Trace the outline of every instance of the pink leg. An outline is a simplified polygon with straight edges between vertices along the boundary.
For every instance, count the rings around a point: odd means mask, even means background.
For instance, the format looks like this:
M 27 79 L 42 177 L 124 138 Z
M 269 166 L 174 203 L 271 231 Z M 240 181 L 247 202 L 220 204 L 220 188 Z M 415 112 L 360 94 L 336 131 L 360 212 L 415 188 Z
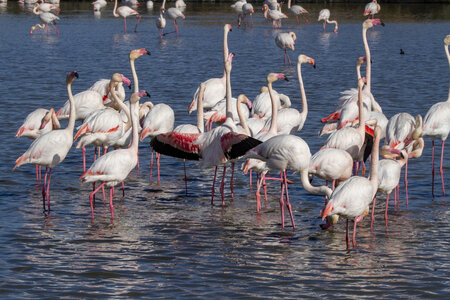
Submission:
M 94 213 L 93 208 L 94 202 L 94 198 L 93 198 L 96 192 L 105 185 L 105 183 L 103 183 L 89 195 L 91 210 L 91 215 L 93 219 L 94 217 Z
M 225 181 L 226 169 L 226 165 L 224 165 L 223 172 L 223 174 L 221 184 L 220 191 L 222 199 L 222 205 L 225 205 L 224 198 L 224 187 Z
M 408 165 L 408 161 L 406 161 L 405 168 L 405 173 L 404 178 L 405 186 L 406 202 L 406 206 L 408 209 L 408 182 L 407 177 Z
M 279 202 L 280 202 L 281 219 L 282 228 L 284 228 L 284 196 L 284 181 L 282 181 L 281 184 L 281 193 Z
M 52 168 L 49 169 L 49 174 L 48 178 L 46 194 L 47 200 L 47 209 L 49 213 L 50 211 L 50 192 L 49 194 L 50 188 L 51 176 L 52 172 Z
M 158 153 L 156 153 L 157 167 L 157 183 L 159 186 L 160 182 L 160 154 Z
M 103 155 L 104 155 L 108 152 L 108 148 L 106 147 L 104 147 Z
M 93 185 L 93 191 L 97 190 L 96 189 L 95 185 L 96 185 L 94 181 L 92 185 Z M 93 198 L 94 204 L 95 202 L 95 194 L 94 192 Z
M 440 166 L 441 182 L 442 182 L 443 194 L 445 197 L 445 189 L 443 173 L 443 159 L 444 149 L 444 145 L 445 141 L 443 140 L 442 140 L 441 157 Z
M 106 203 L 106 199 L 104 185 L 102 188 L 103 201 L 104 205 Z
M 300 24 L 300 22 L 297 14 L 296 16 L 297 24 Z
M 39 183 L 40 183 L 42 178 L 41 177 L 41 166 L 39 166 Z
M 137 15 L 137 19 L 138 19 L 136 24 L 134 32 L 137 32 L 137 27 L 140 21 L 141 17 L 140 15 Z
M 213 181 L 212 190 L 211 195 L 212 193 L 211 200 L 211 205 L 213 205 L 214 196 L 215 190 L 215 183 L 217 172 L 217 168 L 218 168 L 216 165 L 215 170 Z
M 111 218 L 114 219 L 114 213 L 113 198 L 113 194 L 112 187 L 110 187 L 110 200 L 109 204 L 110 208 Z
M 36 175 L 36 180 L 38 184 L 39 182 L 39 169 L 38 165 L 35 165 Z
M 251 190 L 252 187 L 252 170 L 250 170 L 249 173 L 249 186 Z
M 230 182 L 231 198 L 234 199 L 234 188 L 233 184 L 234 174 L 234 170 L 235 164 L 236 163 L 232 162 L 231 180 Z
M 287 172 L 286 170 L 282 173 L 284 173 L 284 183 L 286 195 L 286 204 L 288 211 L 290 215 L 292 225 L 293 229 L 295 229 L 295 225 L 293 215 L 292 209 L 292 205 L 290 204 L 288 192 L 287 179 Z
M 57 36 L 59 36 L 59 32 L 57 28 L 53 23 L 52 25 L 55 30 L 57 34 Z
M 356 245 L 356 231 L 357 223 L 361 221 L 364 217 L 362 214 L 361 216 L 355 217 L 354 222 L 353 240 L 352 243 L 353 241 L 353 246 L 355 249 Z
M 45 203 L 46 197 L 46 191 L 47 175 L 48 171 L 47 167 L 45 171 L 44 182 L 42 188 L 43 205 L 43 209 L 45 213 L 46 207 Z
M 251 26 L 253 26 L 254 25 L 253 20 L 252 14 L 250 15 L 251 17 Z
M 123 198 L 125 195 L 125 191 L 124 182 L 122 182 L 121 185 L 122 186 Z
M 302 16 L 308 24 L 310 23 L 308 19 L 303 15 Z
M 385 222 L 385 227 L 387 233 L 388 227 L 388 216 L 387 212 L 388 214 L 389 198 L 389 194 L 387 194 L 386 202 L 385 215 L 384 214 Z
M 126 22 L 126 18 L 124 18 L 124 24 L 125 34 L 127 30 Z
M 86 149 L 83 145 L 82 149 L 83 161 L 83 172 L 86 172 L 86 155 L 85 157 L 86 153 Z
M 435 148 L 434 145 L 435 147 L 434 138 L 432 141 L 432 195 L 434 198 L 434 177 L 435 173 L 434 164 L 434 152 Z
M 268 203 L 267 192 L 266 178 L 264 173 L 263 183 L 263 187 L 265 198 L 265 204 L 267 204 Z
M 97 157 L 97 147 L 94 147 L 94 161 L 96 161 Z
M 370 231 L 372 232 L 373 228 L 374 219 L 374 215 L 376 200 L 376 195 L 373 200 L 372 210 L 371 219 Z
M 48 24 L 45 25 L 47 32 L 47 36 L 49 36 L 49 29 Z
M 151 159 L 150 174 L 150 183 L 151 185 L 152 178 L 153 162 L 153 158 L 154 152 L 152 148 Z
M 347 250 L 349 247 L 349 219 L 346 219 L 346 238 Z
M 326 21 L 324 21 L 323 25 L 323 29 L 325 33 L 325 31 Z
M 139 159 L 139 152 L 137 152 L 137 167 L 138 173 L 140 168 Z
M 262 174 L 260 179 L 258 181 L 257 179 L 257 184 L 256 199 L 257 211 L 259 214 L 261 207 L 260 198 L 261 198 L 260 194 L 260 190 L 264 175 Z

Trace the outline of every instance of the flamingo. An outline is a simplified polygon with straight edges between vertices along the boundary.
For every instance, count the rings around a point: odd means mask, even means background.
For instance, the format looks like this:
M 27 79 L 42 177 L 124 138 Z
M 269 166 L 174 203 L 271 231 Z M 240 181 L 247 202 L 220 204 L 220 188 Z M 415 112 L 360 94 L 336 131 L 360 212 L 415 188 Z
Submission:
M 161 8 L 160 11 L 159 17 L 155 20 L 156 27 L 157 27 L 159 31 L 159 36 L 161 40 L 163 37 L 163 31 L 166 25 L 166 20 L 164 17 L 165 8 Z
M 39 15 L 40 21 L 44 24 L 37 24 L 31 27 L 30 31 L 30 35 L 32 35 L 33 31 L 37 28 L 44 29 L 44 27 L 47 31 L 47 37 L 49 34 L 49 29 L 48 24 L 51 24 L 55 30 L 58 36 L 59 32 L 55 25 L 55 21 L 60 19 L 59 18 L 59 17 L 50 12 L 44 12 L 40 10 L 39 9 L 39 5 L 35 5 L 33 9 L 33 13 L 37 15 Z
M 101 79 L 97 81 L 87 90 L 95 91 L 99 93 L 100 95 L 104 95 L 103 97 L 103 101 L 104 105 L 112 107 L 116 109 L 119 109 L 116 107 L 110 105 L 113 105 L 111 98 L 110 83 L 111 79 Z M 131 82 L 128 80 L 126 80 L 121 82 L 116 85 L 115 90 L 116 96 L 122 101 L 126 100 L 125 99 L 125 91 L 123 87 L 123 82 L 130 90 L 131 88 Z
M 85 135 L 81 139 L 76 148 L 82 147 L 83 153 L 83 171 L 86 171 L 85 158 L 85 145 L 93 144 L 96 147 L 104 147 L 106 153 L 108 147 L 113 145 L 128 129 L 124 126 L 122 118 L 119 112 L 111 108 L 106 108 L 104 109 L 94 111 L 85 118 L 83 124 L 77 129 L 79 129 L 74 138 L 76 141 L 81 135 Z M 128 81 L 130 80 L 118 72 L 112 75 L 110 83 L 110 90 L 113 91 L 113 99 L 116 105 L 127 111 L 128 109 L 121 100 L 116 97 L 114 91 L 117 84 L 124 81 Z
M 237 0 L 233 5 L 232 3 L 231 8 L 233 8 L 238 15 L 238 27 L 240 27 L 241 16 L 243 15 L 243 5 L 247 3 L 247 1 L 245 0 Z
M 220 78 L 212 78 L 205 81 L 206 88 L 205 89 L 203 103 L 203 109 L 207 110 L 211 109 L 216 103 L 225 98 L 226 92 L 226 75 L 224 70 L 223 76 Z M 232 27 L 229 23 L 224 25 L 223 48 L 224 61 L 226 61 L 229 54 L 228 45 L 228 32 L 232 31 Z M 200 88 L 197 88 L 192 101 L 188 109 L 189 114 L 197 108 L 197 101 Z
M 204 119 L 207 121 L 206 124 L 211 129 L 213 122 L 220 125 L 225 121 L 226 117 L 226 99 L 222 99 L 213 107 L 209 111 L 204 114 Z M 251 107 L 252 109 L 252 104 L 247 97 L 246 103 L 242 103 L 239 105 L 241 110 L 245 110 L 242 114 L 247 120 L 249 117 Z M 232 116 L 234 121 L 237 122 L 239 121 L 239 118 L 237 110 L 237 99 L 232 97 Z
M 48 132 L 55 129 L 59 129 L 60 125 L 53 108 L 49 110 L 41 108 L 39 108 L 28 114 L 23 123 L 19 128 L 16 133 L 15 137 L 18 138 L 22 136 L 27 137 L 31 139 L 35 139 Z M 41 126 L 45 118 L 49 118 L 45 123 L 44 127 Z
M 175 29 L 176 36 L 178 36 L 178 26 L 176 20 L 179 18 L 185 19 L 185 15 L 182 13 L 181 9 L 176 7 L 173 7 L 166 10 L 164 10 L 164 14 L 168 19 L 172 20 L 174 25 Z M 165 7 L 165 3 L 166 1 L 164 0 L 162 6 L 164 9 Z M 165 33 L 164 35 L 171 33 L 173 32 L 168 32 L 170 33 Z
M 106 0 L 97 0 L 91 3 L 93 6 L 93 10 L 95 11 L 99 11 L 106 7 L 107 5 L 107 4 Z
M 288 18 L 288 16 L 280 11 L 278 10 L 269 9 L 269 7 L 267 4 L 263 4 L 264 16 L 267 20 L 272 20 L 273 25 L 274 29 L 276 28 L 280 28 L 281 26 L 281 19 L 286 18 Z
M 152 10 L 154 6 L 154 2 L 152 0 L 148 0 L 147 2 L 146 0 L 146 7 L 148 10 Z
M 293 133 L 302 129 L 306 120 L 308 112 L 308 107 L 306 95 L 304 88 L 303 81 L 301 73 L 301 64 L 306 63 L 310 63 L 315 69 L 316 67 L 315 60 L 305 55 L 302 54 L 298 56 L 297 63 L 297 72 L 299 84 L 302 103 L 302 113 L 292 107 L 281 109 L 278 113 L 278 123 L 277 127 L 279 133 L 286 134 Z M 264 130 L 270 126 L 271 118 L 268 118 Z
M 379 12 L 381 8 L 379 4 L 378 5 L 377 0 L 373 0 L 373 1 L 366 4 L 364 11 L 363 16 L 366 16 L 371 15 L 373 20 L 375 14 L 379 13 Z
M 45 201 L 47 198 L 47 210 L 50 211 L 50 185 L 52 169 L 57 165 L 64 160 L 72 145 L 73 141 L 73 133 L 75 121 L 75 117 L 74 100 L 71 89 L 71 84 L 76 76 L 78 79 L 78 73 L 75 70 L 67 75 L 66 79 L 67 89 L 69 99 L 71 108 L 70 111 L 70 115 L 67 127 L 64 129 L 54 130 L 42 135 L 33 142 L 25 153 L 17 159 L 13 170 L 18 167 L 25 164 L 33 164 L 46 167 L 46 174 L 44 180 L 42 193 L 43 197 L 43 207 L 45 212 Z M 47 181 L 47 173 L 48 175 L 48 184 Z M 49 167 L 49 173 L 47 170 Z
M 387 214 L 389 202 L 389 196 L 392 191 L 398 186 L 400 179 L 401 172 L 401 168 L 405 165 L 408 159 L 408 154 L 405 150 L 401 150 L 401 158 L 396 160 L 395 157 L 381 160 L 379 163 L 378 184 L 378 193 L 386 193 L 386 203 L 385 214 L 384 214 L 386 230 L 387 232 L 388 224 L 388 219 Z M 371 225 L 371 230 L 372 230 L 374 219 L 374 211 L 376 200 L 375 196 L 372 208 Z
M 326 22 L 327 23 L 331 24 L 334 23 L 335 25 L 334 32 L 337 33 L 338 29 L 338 22 L 335 20 L 331 21 L 329 20 L 330 16 L 330 10 L 328 9 L 322 9 L 319 13 L 318 21 L 324 20 L 323 27 L 325 33 Z
M 435 104 L 430 108 L 425 116 L 424 120 L 423 129 L 423 136 L 429 136 L 432 140 L 432 194 L 434 197 L 434 150 L 435 142 L 434 140 L 439 136 L 442 142 L 441 151 L 440 172 L 442 184 L 443 193 L 445 197 L 445 190 L 443 168 L 443 163 L 444 145 L 450 131 L 450 86 L 449 88 L 448 97 L 447 101 L 443 102 L 439 102 Z M 446 54 L 449 66 L 450 66 L 450 56 L 448 48 L 450 43 L 450 35 L 447 35 L 444 40 L 444 47 Z
M 251 24 L 253 27 L 253 17 L 254 9 L 251 3 L 245 3 L 242 7 L 242 11 L 244 19 L 246 20 L 247 15 L 250 15 L 251 19 Z M 240 16 L 239 14 L 238 23 L 238 28 L 240 25 Z M 247 21 L 246 22 L 247 24 Z
M 98 188 L 89 195 L 91 210 L 91 215 L 94 219 L 93 201 L 93 197 L 99 189 L 105 186 L 110 187 L 110 201 L 109 203 L 112 220 L 114 217 L 113 194 L 114 186 L 121 182 L 123 182 L 131 171 L 137 164 L 137 156 L 139 139 L 138 136 L 138 117 L 139 101 L 141 97 L 147 95 L 147 91 L 141 91 L 138 93 L 133 93 L 130 98 L 130 116 L 132 123 L 132 134 L 133 136 L 131 146 L 126 149 L 120 149 L 112 151 L 102 156 L 94 162 L 91 166 L 81 177 L 82 183 L 95 182 L 101 182 Z
M 377 126 L 374 132 L 375 139 L 372 148 L 371 157 L 371 164 L 369 180 L 368 178 L 357 176 L 352 176 L 337 187 L 332 193 L 329 201 L 322 214 L 322 219 L 328 216 L 338 215 L 347 218 L 346 233 L 347 248 L 349 246 L 348 227 L 348 219 L 353 217 L 354 221 L 353 240 L 352 238 L 353 247 L 356 247 L 356 229 L 357 223 L 363 219 L 369 205 L 373 200 L 378 188 L 378 178 L 379 146 L 381 129 Z
M 286 191 L 286 205 L 289 212 L 293 228 L 295 228 L 291 205 L 289 199 L 287 188 L 286 170 L 288 169 L 299 173 L 301 182 L 304 189 L 310 193 L 315 194 L 323 194 L 330 196 L 332 192 L 328 187 L 324 186 L 315 187 L 310 184 L 308 176 L 308 168 L 311 155 L 309 147 L 305 141 L 298 136 L 281 134 L 273 137 L 261 144 L 248 151 L 245 156 L 245 158 L 255 158 L 266 162 L 267 166 L 270 170 L 276 170 L 282 172 L 283 179 L 282 184 L 282 191 L 280 199 L 281 221 L 282 226 L 284 229 L 284 203 L 283 199 L 284 191 Z
M 48 12 L 55 11 L 58 16 L 60 12 L 60 8 L 57 5 L 49 3 L 42 2 L 44 3 L 36 3 L 35 2 L 34 7 L 37 7 L 37 10 L 44 13 L 44 12 Z
M 277 46 L 285 52 L 284 60 L 284 64 L 286 64 L 286 57 L 291 66 L 291 62 L 287 53 L 287 49 L 290 48 L 293 52 L 295 49 L 295 45 L 296 35 L 293 31 L 288 33 L 278 33 L 275 38 L 275 42 Z
M 128 6 L 123 6 L 117 7 L 119 1 L 115 0 L 115 4 L 113 9 L 113 13 L 114 17 L 122 17 L 124 20 L 124 30 L 125 34 L 127 30 L 126 22 L 126 18 L 130 16 L 135 16 L 137 17 L 137 21 L 134 32 L 135 31 L 136 32 L 141 17 L 137 11 L 132 9 Z
M 309 12 L 301 6 L 299 5 L 295 5 L 291 6 L 291 0 L 288 0 L 288 8 L 291 12 L 291 13 L 295 15 L 297 20 L 297 24 L 300 24 L 299 19 L 299 15 L 303 16 L 303 17 L 308 24 L 309 22 L 309 21 L 304 15 L 304 14 L 308 14 Z
M 276 10 L 281 11 L 281 7 L 280 3 L 277 2 L 277 0 L 266 0 L 262 3 L 265 4 L 267 4 L 270 9 L 272 10 Z

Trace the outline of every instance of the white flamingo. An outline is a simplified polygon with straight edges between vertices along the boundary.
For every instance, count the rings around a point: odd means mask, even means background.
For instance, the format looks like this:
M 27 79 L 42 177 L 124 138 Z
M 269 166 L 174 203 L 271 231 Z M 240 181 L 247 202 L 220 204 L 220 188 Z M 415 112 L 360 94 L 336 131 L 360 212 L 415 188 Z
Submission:
M 432 193 L 434 197 L 434 148 L 435 144 L 434 140 L 439 137 L 442 142 L 441 150 L 440 171 L 443 193 L 445 196 L 445 190 L 443 168 L 443 163 L 444 145 L 450 131 L 450 86 L 449 88 L 448 97 L 447 101 L 443 102 L 439 102 L 435 104 L 430 108 L 425 116 L 424 120 L 423 131 L 423 135 L 431 137 L 432 141 Z M 448 48 L 450 43 L 450 35 L 447 35 L 444 40 L 444 47 L 446 54 L 449 66 L 450 68 L 450 56 Z
M 251 3 L 245 3 L 242 7 L 242 11 L 244 19 L 247 25 L 248 21 L 247 23 L 247 19 L 246 21 L 247 15 L 250 15 L 251 21 L 251 26 L 253 26 L 253 17 L 254 9 Z M 241 21 L 239 16 L 238 21 L 238 26 L 240 26 Z
M 115 4 L 113 9 L 113 13 L 114 17 L 122 17 L 124 20 L 124 30 L 125 34 L 127 30 L 126 22 L 126 18 L 130 16 L 135 16 L 137 17 L 137 21 L 134 32 L 135 31 L 136 32 L 141 17 L 137 11 L 133 9 L 128 6 L 123 6 L 117 7 L 119 1 L 115 0 Z
M 289 57 L 287 53 L 287 49 L 290 48 L 293 52 L 295 49 L 295 45 L 296 35 L 293 31 L 288 33 L 278 33 L 275 38 L 275 42 L 277 46 L 285 52 L 284 60 L 284 64 L 286 64 L 286 57 L 287 59 L 291 66 L 291 62 Z
M 265 85 L 260 90 L 260 94 L 256 96 L 252 104 L 251 116 L 254 118 L 261 118 L 259 119 L 270 117 L 272 112 L 272 104 L 268 89 Z M 289 108 L 291 106 L 291 102 L 290 98 L 286 95 L 280 94 L 275 90 L 273 90 L 273 95 L 276 101 L 277 109 Z M 280 104 L 282 100 L 283 104 Z
M 174 25 L 175 29 L 176 36 L 178 36 L 178 28 L 177 21 L 175 21 L 179 18 L 185 19 L 185 16 L 180 8 L 174 7 L 172 7 L 164 11 L 164 16 L 171 20 L 172 20 Z M 166 0 L 164 0 L 162 6 L 164 9 Z M 168 33 L 164 33 L 167 34 L 172 33 L 170 32 Z
M 334 22 L 335 26 L 334 31 L 336 34 L 338 30 L 338 22 L 335 20 L 331 21 L 329 20 L 330 16 L 330 10 L 328 9 L 322 9 L 319 13 L 318 21 L 324 20 L 323 25 L 324 33 L 325 31 L 326 23 L 333 24 Z
M 377 1 L 378 0 L 372 0 L 372 2 L 367 3 L 364 10 L 363 16 L 366 16 L 371 15 L 373 20 L 375 14 L 379 13 L 379 12 L 381 8 Z
M 358 176 L 352 176 L 337 187 L 331 195 L 330 200 L 324 210 L 322 215 L 322 219 L 328 216 L 338 215 L 347 219 L 346 232 L 346 237 L 347 247 L 349 246 L 348 227 L 348 221 L 350 218 L 354 219 L 353 241 L 353 246 L 356 247 L 356 229 L 357 223 L 361 221 L 368 210 L 368 206 L 373 200 L 378 188 L 378 178 L 379 146 L 381 129 L 377 126 L 374 132 L 375 138 L 372 149 L 370 174 L 369 179 Z
M 166 25 L 166 20 L 164 17 L 165 8 L 161 8 L 159 16 L 155 21 L 155 24 L 159 31 L 159 36 L 161 40 L 163 37 L 163 31 Z
M 226 75 L 224 70 L 223 76 L 220 78 L 212 78 L 205 81 L 206 88 L 205 89 L 203 103 L 203 109 L 207 110 L 211 109 L 216 103 L 225 98 L 226 92 Z M 226 61 L 229 54 L 228 43 L 228 33 L 233 30 L 231 24 L 224 24 L 223 47 L 223 61 Z M 195 91 L 193 99 L 188 109 L 189 115 L 192 111 L 196 110 L 199 91 L 198 87 L 196 91 Z
M 113 193 L 114 186 L 124 181 L 137 164 L 138 142 L 139 144 L 138 129 L 138 121 L 139 99 L 148 93 L 145 90 L 138 93 L 133 93 L 130 99 L 130 110 L 132 125 L 133 136 L 131 146 L 126 149 L 120 149 L 112 151 L 102 156 L 94 162 L 91 166 L 81 177 L 82 183 L 93 182 L 101 182 L 97 189 L 92 192 L 89 196 L 90 200 L 92 218 L 94 218 L 93 201 L 93 197 L 99 189 L 105 186 L 110 187 L 110 204 L 111 218 L 114 218 Z
M 91 3 L 93 6 L 93 10 L 95 11 L 99 11 L 106 7 L 107 5 L 107 4 L 106 0 L 97 0 Z
M 281 26 L 281 20 L 288 17 L 287 15 L 278 10 L 274 10 L 269 8 L 270 7 L 266 4 L 263 4 L 264 16 L 267 20 L 272 20 L 273 25 L 274 29 L 276 28 L 280 28 Z
M 44 24 L 37 24 L 31 27 L 30 31 L 30 35 L 32 35 L 33 31 L 37 28 L 44 29 L 44 27 L 47 31 L 47 37 L 49 34 L 49 29 L 48 25 L 51 24 L 55 30 L 58 36 L 59 32 L 55 25 L 55 21 L 60 19 L 59 17 L 50 12 L 44 12 L 40 10 L 39 9 L 39 4 L 38 6 L 34 6 L 33 11 L 34 14 L 39 15 L 40 21 Z
M 75 121 L 74 99 L 72 94 L 71 87 L 74 77 L 78 77 L 78 73 L 74 71 L 66 76 L 67 90 L 71 108 L 70 115 L 67 127 L 64 129 L 54 130 L 42 135 L 33 142 L 25 153 L 17 159 L 14 169 L 24 164 L 33 164 L 46 167 L 46 173 L 44 181 L 42 193 L 43 197 L 43 206 L 45 211 L 45 200 L 47 200 L 47 210 L 50 211 L 50 185 L 52 169 L 57 165 L 64 160 L 72 145 L 73 141 L 73 133 Z M 47 173 L 48 175 L 48 184 L 47 181 Z M 49 173 L 47 170 L 49 167 Z
M 308 24 L 309 22 L 309 20 L 304 15 L 310 13 L 300 5 L 295 5 L 291 6 L 291 0 L 288 0 L 288 8 L 291 12 L 291 13 L 295 15 L 297 20 L 297 24 L 300 24 L 299 19 L 300 14 L 305 20 Z

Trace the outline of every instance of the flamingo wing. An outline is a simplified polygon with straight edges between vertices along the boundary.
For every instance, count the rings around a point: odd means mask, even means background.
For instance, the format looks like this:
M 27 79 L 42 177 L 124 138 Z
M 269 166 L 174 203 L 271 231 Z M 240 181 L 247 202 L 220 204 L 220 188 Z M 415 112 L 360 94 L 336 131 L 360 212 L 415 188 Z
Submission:
M 164 155 L 191 160 L 199 160 L 201 157 L 201 146 L 194 143 L 200 135 L 200 133 L 185 133 L 171 132 L 169 133 L 160 134 L 151 139 L 150 146 L 157 152 Z
M 247 151 L 253 148 L 262 143 L 262 142 L 245 134 L 241 134 L 233 132 L 229 132 L 221 136 L 220 141 L 224 154 L 227 159 L 232 159 L 237 158 L 244 155 Z

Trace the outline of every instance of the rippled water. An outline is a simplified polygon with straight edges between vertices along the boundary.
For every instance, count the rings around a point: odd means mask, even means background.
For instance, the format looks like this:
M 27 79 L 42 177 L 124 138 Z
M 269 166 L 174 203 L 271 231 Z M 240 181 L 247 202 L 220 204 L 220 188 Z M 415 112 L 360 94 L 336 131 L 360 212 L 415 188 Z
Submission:
M 269 72 L 283 72 L 295 80 L 275 83 L 276 90 L 290 96 L 296 108 L 300 108 L 300 100 L 294 67 L 283 67 L 283 52 L 274 45 L 274 32 L 257 11 L 254 28 L 237 29 L 235 15 L 227 4 L 188 4 L 185 21 L 180 21 L 179 39 L 170 35 L 160 42 L 154 23 L 157 10 L 149 12 L 140 7 L 143 18 L 137 33 L 123 34 L 123 21 L 112 17 L 112 3 L 98 18 L 94 17 L 88 3 L 63 3 L 58 37 L 38 33 L 30 38 L 29 30 L 39 19 L 28 10 L 11 1 L 0 7 L 0 39 L 1 119 L 0 136 L 3 141 L 0 180 L 1 207 L 0 214 L 0 293 L 1 297 L 78 298 L 86 297 L 219 298 L 295 298 L 331 296 L 342 298 L 416 298 L 449 296 L 449 200 L 443 198 L 439 184 L 437 198 L 431 198 L 431 141 L 427 140 L 423 157 L 409 164 L 409 209 L 405 208 L 404 191 L 402 187 L 400 210 L 389 210 L 390 232 L 385 232 L 380 204 L 374 231 L 370 232 L 367 218 L 359 225 L 357 249 L 346 249 L 344 221 L 328 232 L 321 231 L 319 215 L 323 198 L 307 194 L 300 186 L 296 175 L 291 175 L 290 193 L 297 229 L 281 228 L 278 199 L 279 184 L 270 183 L 269 200 L 259 215 L 255 212 L 255 196 L 248 186 L 248 178 L 237 172 L 234 202 L 228 194 L 224 208 L 219 201 L 210 206 L 211 170 L 200 170 L 195 163 L 188 163 L 189 193 L 185 195 L 181 160 L 163 157 L 161 185 L 149 184 L 149 141 L 140 145 L 142 171 L 132 173 L 126 183 L 126 195 L 123 199 L 116 193 L 114 223 L 110 221 L 109 207 L 98 201 L 95 219 L 91 221 L 88 197 L 91 187 L 78 183 L 81 172 L 81 150 L 72 149 L 64 162 L 55 168 L 51 187 L 53 206 L 50 216 L 43 215 L 40 188 L 35 182 L 33 165 L 25 165 L 12 173 L 13 161 L 27 149 L 30 141 L 23 138 L 16 140 L 14 135 L 27 113 L 38 107 L 60 107 L 66 99 L 65 74 L 76 69 L 81 77 L 73 83 L 74 92 L 81 92 L 99 78 L 107 78 L 115 71 L 130 77 L 128 54 L 132 49 L 146 47 L 153 54 L 136 61 L 141 86 L 150 92 L 154 103 L 167 102 L 175 109 L 177 124 L 193 122 L 195 117 L 185 114 L 199 81 L 222 75 L 221 50 L 223 23 L 230 22 L 234 27 L 229 36 L 230 50 L 236 53 L 231 77 L 233 94 L 245 93 L 253 100 Z M 449 72 L 443 48 L 443 39 L 450 29 L 450 5 L 391 5 L 383 4 L 380 16 L 387 25 L 368 32 L 373 62 L 373 93 L 388 117 L 402 111 L 424 114 L 433 103 L 447 99 Z M 354 67 L 356 57 L 364 55 L 361 37 L 362 4 L 331 5 L 332 16 L 340 20 L 339 34 L 323 33 L 315 17 L 323 6 L 304 5 L 313 15 L 309 26 L 297 26 L 291 18 L 281 28 L 296 31 L 298 40 L 291 59 L 302 53 L 315 58 L 318 68 L 303 67 L 303 76 L 310 109 L 306 125 L 299 135 L 308 142 L 314 154 L 326 139 L 316 137 L 321 125 L 319 120 L 333 109 L 342 90 L 356 86 Z M 445 166 L 447 192 L 449 187 L 450 169 L 447 160 Z M 129 19 L 129 29 L 133 28 L 135 20 Z M 401 47 L 407 55 L 398 54 Z

